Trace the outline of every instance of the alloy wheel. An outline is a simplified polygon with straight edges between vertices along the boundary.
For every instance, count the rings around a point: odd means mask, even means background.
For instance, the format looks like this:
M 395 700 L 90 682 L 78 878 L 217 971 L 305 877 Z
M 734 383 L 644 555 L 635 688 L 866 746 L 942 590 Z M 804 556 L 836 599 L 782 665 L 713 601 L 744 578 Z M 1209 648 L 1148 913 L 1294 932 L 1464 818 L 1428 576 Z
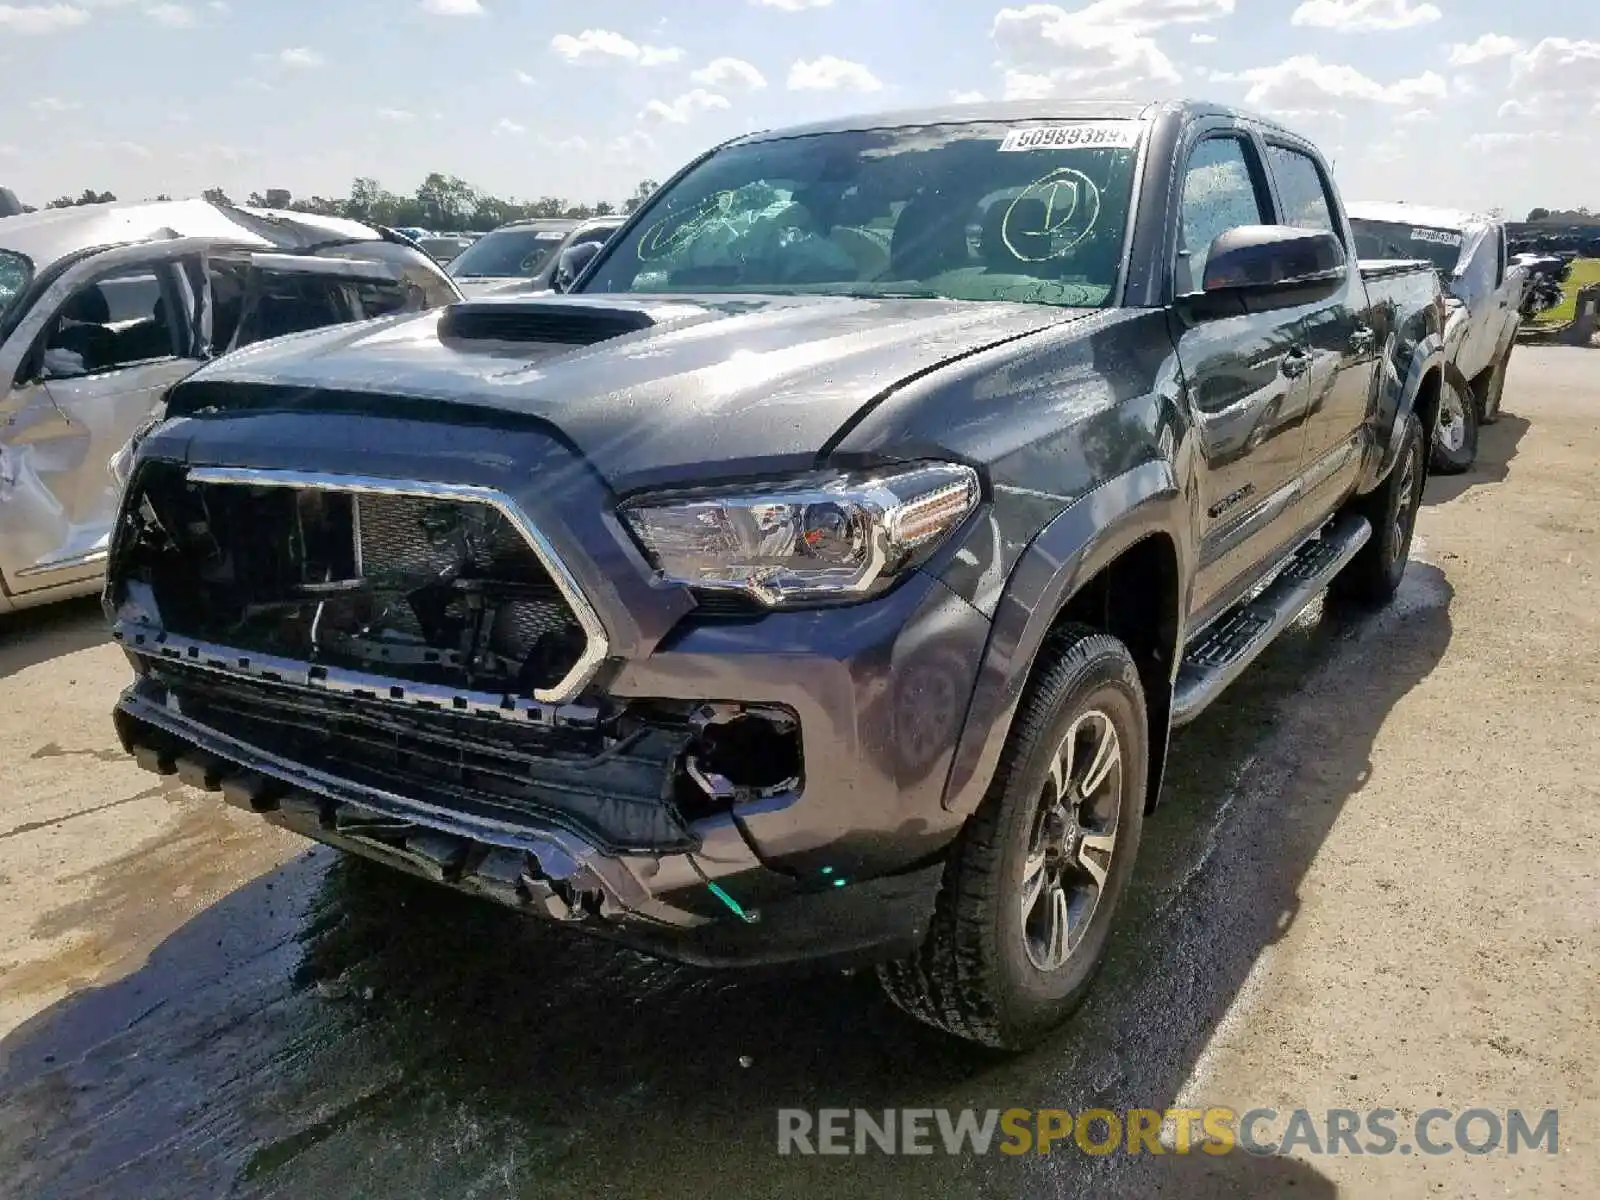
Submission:
M 1458 388 L 1450 384 L 1446 384 L 1440 399 L 1440 406 L 1436 428 L 1436 438 L 1440 446 L 1451 455 L 1459 453 L 1466 444 L 1467 432 L 1465 405 L 1466 401 Z
M 1107 714 L 1095 708 L 1076 717 L 1054 753 L 1039 799 L 1022 874 L 1020 901 L 1024 947 L 1031 965 L 1043 972 L 1054 972 L 1064 966 L 1079 945 L 1102 898 L 1116 845 L 1125 791 L 1122 748 L 1115 726 Z
M 1403 459 L 1396 470 L 1400 472 L 1389 547 L 1390 562 L 1394 562 L 1408 553 L 1411 529 L 1414 525 L 1420 499 L 1420 455 L 1414 443 L 1407 446 Z

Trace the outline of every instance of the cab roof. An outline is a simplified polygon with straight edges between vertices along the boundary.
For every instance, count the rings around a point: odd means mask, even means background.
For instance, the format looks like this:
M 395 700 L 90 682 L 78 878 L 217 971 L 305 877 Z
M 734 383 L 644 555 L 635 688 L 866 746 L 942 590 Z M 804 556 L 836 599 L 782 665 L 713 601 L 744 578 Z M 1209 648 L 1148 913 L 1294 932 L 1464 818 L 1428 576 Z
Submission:
M 1043 120 L 1081 121 L 1090 120 L 1151 119 L 1164 112 L 1192 117 L 1223 115 L 1290 132 L 1270 119 L 1248 111 L 1203 100 L 1188 99 L 1148 100 L 1083 100 L 1049 99 L 1041 100 L 996 101 L 888 111 L 845 116 L 797 126 L 756 132 L 733 140 L 730 144 L 749 144 L 817 134 L 861 132 L 872 130 L 946 124 L 1027 122 Z

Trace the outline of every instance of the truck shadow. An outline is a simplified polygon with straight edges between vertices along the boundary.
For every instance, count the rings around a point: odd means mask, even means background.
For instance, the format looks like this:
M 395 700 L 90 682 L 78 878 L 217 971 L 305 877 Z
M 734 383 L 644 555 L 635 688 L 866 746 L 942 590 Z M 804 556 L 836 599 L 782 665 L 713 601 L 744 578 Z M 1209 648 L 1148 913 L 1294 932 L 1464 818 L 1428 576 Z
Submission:
M 110 641 L 106 620 L 97 597 L 84 597 L 46 606 L 0 615 L 0 679 L 4 679 L 30 668 Z
M 1413 561 L 1397 604 L 1370 618 L 1312 610 L 1257 663 L 1223 702 L 1176 738 L 1165 802 L 1151 821 L 1120 932 L 1099 983 L 1071 1025 L 1034 1053 L 1006 1058 L 945 1041 L 898 1016 L 865 976 L 756 980 L 666 967 L 316 848 L 231 893 L 174 932 L 130 975 L 58 1001 L 0 1041 L 0 1170 L 27 1196 L 244 1194 L 810 1197 L 826 1190 L 851 1196 L 1335 1196 L 1334 1184 L 1304 1162 L 1239 1154 L 1087 1157 L 1065 1142 L 1052 1155 L 778 1157 L 777 1108 L 1163 1108 L 1206 1101 L 1186 1091 L 1208 1044 L 1260 957 L 1296 920 L 1301 882 L 1346 801 L 1368 781 L 1371 745 L 1392 706 L 1437 665 L 1450 640 L 1450 585 L 1436 568 Z
M 1460 475 L 1430 475 L 1422 503 L 1429 505 L 1445 504 L 1457 498 L 1471 487 L 1488 483 L 1501 483 L 1510 475 L 1510 462 L 1517 455 L 1519 446 L 1530 425 L 1529 420 L 1504 412 L 1495 424 L 1481 429 L 1477 456 L 1471 468 Z

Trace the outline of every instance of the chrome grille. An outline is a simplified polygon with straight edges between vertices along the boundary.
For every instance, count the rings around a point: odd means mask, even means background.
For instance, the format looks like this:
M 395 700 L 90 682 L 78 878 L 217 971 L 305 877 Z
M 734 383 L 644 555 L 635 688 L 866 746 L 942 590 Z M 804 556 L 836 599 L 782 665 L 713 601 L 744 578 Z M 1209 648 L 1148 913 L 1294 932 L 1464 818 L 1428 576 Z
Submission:
M 201 467 L 146 479 L 146 507 L 153 498 L 167 528 L 180 530 L 181 553 L 164 555 L 151 578 L 160 617 L 146 636 L 182 636 L 255 655 L 393 677 L 395 693 L 417 686 L 562 705 L 575 701 L 608 651 L 605 629 L 571 574 L 525 511 L 507 496 L 490 488 L 272 470 Z

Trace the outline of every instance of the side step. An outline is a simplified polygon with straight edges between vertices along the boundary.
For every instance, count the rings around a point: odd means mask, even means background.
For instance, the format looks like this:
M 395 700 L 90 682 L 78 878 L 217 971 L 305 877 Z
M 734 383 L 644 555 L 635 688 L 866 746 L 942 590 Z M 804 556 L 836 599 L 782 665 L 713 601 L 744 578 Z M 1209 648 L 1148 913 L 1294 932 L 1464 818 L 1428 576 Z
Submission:
M 1366 518 L 1347 514 L 1299 549 L 1265 590 L 1222 615 L 1187 649 L 1177 679 L 1171 720 L 1174 727 L 1194 720 L 1307 606 L 1368 540 L 1373 532 Z

